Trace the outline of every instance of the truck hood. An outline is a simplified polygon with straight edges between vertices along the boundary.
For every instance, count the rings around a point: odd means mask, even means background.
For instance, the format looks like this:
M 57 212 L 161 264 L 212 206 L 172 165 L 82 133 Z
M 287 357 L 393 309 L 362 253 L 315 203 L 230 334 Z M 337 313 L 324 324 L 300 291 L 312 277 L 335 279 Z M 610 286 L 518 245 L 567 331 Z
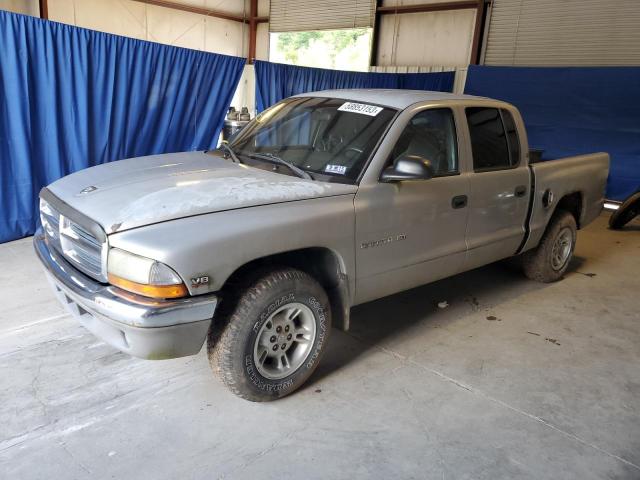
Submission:
M 148 156 L 113 162 L 82 170 L 58 180 L 46 187 L 57 197 L 78 211 L 100 224 L 107 234 L 160 222 L 189 216 L 255 206 L 355 193 L 357 187 L 352 185 L 322 182 L 298 178 L 234 163 L 223 158 L 202 152 L 188 152 Z

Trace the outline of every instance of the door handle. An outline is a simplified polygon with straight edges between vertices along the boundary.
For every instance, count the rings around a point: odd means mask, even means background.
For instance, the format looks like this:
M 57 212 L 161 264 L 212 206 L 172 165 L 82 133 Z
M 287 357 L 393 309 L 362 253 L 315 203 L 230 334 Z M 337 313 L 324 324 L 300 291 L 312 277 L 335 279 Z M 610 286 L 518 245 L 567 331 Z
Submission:
M 515 188 L 514 193 L 516 197 L 522 197 L 526 195 L 527 189 L 525 185 L 520 185 Z
M 468 198 L 467 199 L 467 195 L 460 195 L 453 197 L 451 202 L 452 208 L 457 209 L 463 208 L 466 207 Z

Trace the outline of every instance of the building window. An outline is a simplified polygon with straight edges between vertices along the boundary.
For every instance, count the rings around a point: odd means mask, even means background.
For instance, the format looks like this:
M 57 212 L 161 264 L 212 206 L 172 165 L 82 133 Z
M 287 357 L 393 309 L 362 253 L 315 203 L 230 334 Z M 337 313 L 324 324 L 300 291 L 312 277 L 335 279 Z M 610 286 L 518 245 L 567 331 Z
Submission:
M 301 66 L 357 71 L 369 71 L 372 32 L 372 28 L 354 28 L 352 29 L 270 33 L 270 61 Z

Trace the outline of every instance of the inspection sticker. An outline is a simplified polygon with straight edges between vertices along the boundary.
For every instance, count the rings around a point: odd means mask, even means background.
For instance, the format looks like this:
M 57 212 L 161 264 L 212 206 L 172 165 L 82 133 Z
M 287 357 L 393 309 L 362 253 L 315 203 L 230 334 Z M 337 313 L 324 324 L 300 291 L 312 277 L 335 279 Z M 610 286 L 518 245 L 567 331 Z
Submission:
M 350 102 L 346 102 L 337 109 L 340 111 L 344 111 L 349 112 L 358 113 L 370 116 L 376 116 L 384 109 L 378 106 L 363 104 Z
M 330 164 L 325 167 L 325 172 L 343 175 L 346 173 L 347 167 L 343 165 L 334 165 Z

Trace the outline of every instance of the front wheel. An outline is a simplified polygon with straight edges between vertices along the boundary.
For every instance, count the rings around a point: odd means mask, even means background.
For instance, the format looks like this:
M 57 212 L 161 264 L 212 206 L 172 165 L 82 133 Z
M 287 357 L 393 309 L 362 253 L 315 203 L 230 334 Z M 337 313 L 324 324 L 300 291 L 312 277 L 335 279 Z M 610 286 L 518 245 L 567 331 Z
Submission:
M 537 248 L 526 252 L 522 256 L 523 271 L 528 278 L 545 283 L 553 282 L 561 279 L 568 267 L 574 251 L 577 234 L 577 227 L 575 218 L 571 213 L 564 211 L 558 211 L 553 217 Z
M 266 273 L 238 293 L 237 298 L 229 312 L 214 320 L 214 326 L 208 340 L 208 355 L 213 370 L 234 394 L 251 401 L 268 401 L 282 397 L 298 389 L 314 371 L 324 351 L 331 329 L 331 317 L 328 299 L 324 290 L 312 277 L 296 269 L 284 268 Z

